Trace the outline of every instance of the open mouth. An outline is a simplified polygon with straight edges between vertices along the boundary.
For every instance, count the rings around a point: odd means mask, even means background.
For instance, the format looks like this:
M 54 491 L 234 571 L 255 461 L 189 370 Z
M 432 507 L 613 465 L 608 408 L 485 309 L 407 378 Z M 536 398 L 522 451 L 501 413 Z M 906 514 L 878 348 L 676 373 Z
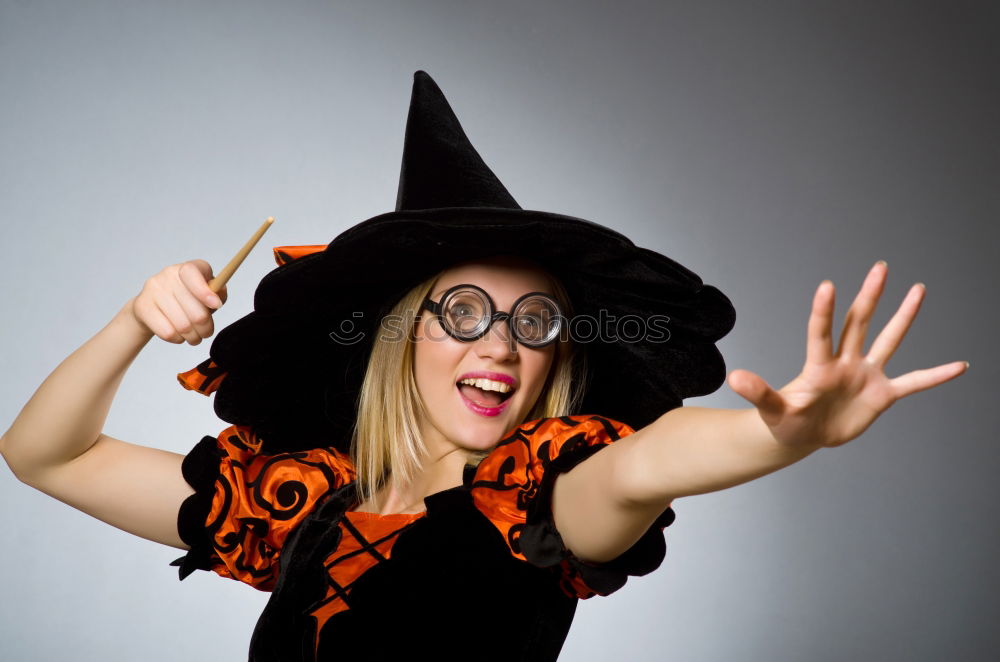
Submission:
M 496 407 L 509 399 L 514 393 L 514 389 L 509 386 L 507 392 L 501 392 L 493 389 L 488 386 L 485 388 L 465 383 L 459 381 L 455 385 L 464 397 L 478 405 L 484 407 Z

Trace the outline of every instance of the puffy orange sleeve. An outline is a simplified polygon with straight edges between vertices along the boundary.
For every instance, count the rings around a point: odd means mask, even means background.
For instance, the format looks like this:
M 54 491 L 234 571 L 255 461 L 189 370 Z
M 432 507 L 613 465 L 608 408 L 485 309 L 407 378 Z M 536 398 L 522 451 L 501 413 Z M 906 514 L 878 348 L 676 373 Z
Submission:
M 262 591 L 271 591 L 277 581 L 279 556 L 286 537 L 309 513 L 322 497 L 353 480 L 354 470 L 349 458 L 332 447 L 270 455 L 260 453 L 260 441 L 249 426 L 233 425 L 222 431 L 217 437 L 205 436 L 182 461 L 183 477 L 196 491 L 181 504 L 178 515 L 178 531 L 181 538 L 190 548 L 186 555 L 170 563 L 178 567 L 181 580 L 197 569 L 214 571 L 221 576 L 242 581 Z
M 675 514 L 671 507 L 666 508 L 637 542 L 618 557 L 603 563 L 586 562 L 574 556 L 565 546 L 552 518 L 551 494 L 555 479 L 607 445 L 635 431 L 626 424 L 606 417 L 589 415 L 539 419 L 523 424 L 509 433 L 477 468 L 470 491 L 475 505 L 498 529 L 514 556 L 537 566 L 550 568 L 557 574 L 560 587 L 569 596 L 584 599 L 599 595 L 608 595 L 622 587 L 630 575 L 644 575 L 660 567 L 666 551 L 663 529 L 674 521 Z

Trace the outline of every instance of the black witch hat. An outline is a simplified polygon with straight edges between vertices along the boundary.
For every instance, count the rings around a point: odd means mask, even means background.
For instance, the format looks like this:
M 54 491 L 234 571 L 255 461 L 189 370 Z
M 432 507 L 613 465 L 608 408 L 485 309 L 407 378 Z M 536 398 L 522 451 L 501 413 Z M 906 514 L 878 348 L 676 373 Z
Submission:
M 279 247 L 274 250 L 279 266 L 266 275 L 256 288 L 253 312 L 219 331 L 211 346 L 209 359 L 178 377 L 184 387 L 215 395 L 215 411 L 222 420 L 253 427 L 264 453 L 332 446 L 347 453 L 357 412 L 357 398 L 376 330 L 383 315 L 413 286 L 457 262 L 504 254 L 532 259 L 563 282 L 576 315 L 569 325 L 587 356 L 586 390 L 579 414 L 598 414 L 641 428 L 690 397 L 713 393 L 725 381 L 725 362 L 714 344 L 734 327 L 735 312 L 728 298 L 684 266 L 654 251 L 635 246 L 626 236 L 594 222 L 559 214 L 522 209 L 474 149 L 439 87 L 424 71 L 415 72 L 395 211 L 358 223 L 325 245 Z

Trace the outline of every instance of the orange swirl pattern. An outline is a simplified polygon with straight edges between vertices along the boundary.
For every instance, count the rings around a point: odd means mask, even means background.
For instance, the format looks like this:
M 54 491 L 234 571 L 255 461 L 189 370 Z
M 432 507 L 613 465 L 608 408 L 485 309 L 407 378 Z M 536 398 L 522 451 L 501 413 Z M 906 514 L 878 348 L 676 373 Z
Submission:
M 332 490 L 353 481 L 355 473 L 349 458 L 332 447 L 272 455 L 258 455 L 260 441 L 249 426 L 233 425 L 221 432 L 217 440 L 222 454 L 211 507 L 205 523 L 214 547 L 212 570 L 221 576 L 245 582 L 262 591 L 271 591 L 277 579 L 279 553 L 289 532 L 306 517 L 320 498 Z
M 514 556 L 527 561 L 521 546 L 520 536 L 526 525 L 529 502 L 536 498 L 546 472 L 553 460 L 564 453 L 579 452 L 582 448 L 607 445 L 635 431 L 626 424 L 606 417 L 587 415 L 540 419 L 523 424 L 508 434 L 480 464 L 474 478 L 471 494 L 476 507 L 487 516 L 503 536 Z M 597 594 L 580 576 L 567 558 L 560 561 L 561 587 L 568 596 L 586 599 Z

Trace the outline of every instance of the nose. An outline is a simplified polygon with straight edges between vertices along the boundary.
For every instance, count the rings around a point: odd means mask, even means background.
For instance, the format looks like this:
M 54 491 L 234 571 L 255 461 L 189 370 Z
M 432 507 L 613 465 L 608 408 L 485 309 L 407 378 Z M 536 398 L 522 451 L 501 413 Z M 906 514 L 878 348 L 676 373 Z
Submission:
M 485 334 L 475 342 L 477 354 L 481 357 L 489 356 L 497 360 L 506 360 L 517 356 L 517 340 L 511 335 L 507 319 L 497 319 L 490 326 Z

